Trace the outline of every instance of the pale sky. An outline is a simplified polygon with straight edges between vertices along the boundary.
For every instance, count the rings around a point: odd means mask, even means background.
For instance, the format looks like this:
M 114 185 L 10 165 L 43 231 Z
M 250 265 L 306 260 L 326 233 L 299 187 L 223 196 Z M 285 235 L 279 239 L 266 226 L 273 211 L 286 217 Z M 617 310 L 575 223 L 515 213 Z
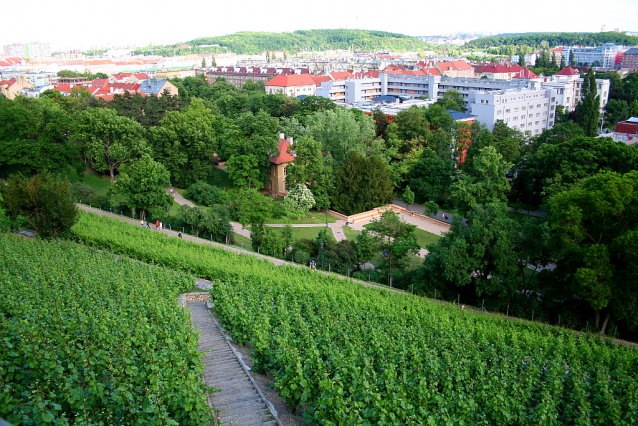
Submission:
M 286 0 L 272 2 L 252 0 L 226 1 L 220 0 L 207 2 L 192 0 L 167 1 L 163 0 L 148 1 L 130 0 L 123 2 L 94 2 L 82 0 L 29 0 L 5 17 L 0 25 L 0 47 L 12 43 L 49 42 L 52 49 L 86 49 L 103 46 L 166 44 L 189 41 L 195 38 L 228 34 L 240 31 L 286 32 L 302 29 L 351 28 L 396 32 L 412 36 L 447 34 L 462 32 L 506 33 L 519 32 L 598 32 L 604 24 L 608 30 L 638 31 L 638 2 L 634 0 L 578 1 L 543 0 L 527 1 L 495 0 L 484 2 L 465 0 L 431 2 L 426 0 L 354 0 L 339 2 L 309 2 Z

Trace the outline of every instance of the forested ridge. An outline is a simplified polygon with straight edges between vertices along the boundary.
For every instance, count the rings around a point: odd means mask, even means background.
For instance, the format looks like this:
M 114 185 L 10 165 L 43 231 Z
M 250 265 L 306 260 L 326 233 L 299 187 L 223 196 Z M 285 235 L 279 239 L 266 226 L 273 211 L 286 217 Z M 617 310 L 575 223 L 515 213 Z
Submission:
M 417 38 L 401 34 L 380 31 L 348 29 L 318 29 L 314 30 L 299 30 L 292 32 L 277 33 L 244 31 L 222 36 L 197 38 L 187 43 L 192 45 L 194 49 L 178 49 L 179 45 L 137 49 L 140 54 L 152 51 L 156 54 L 163 52 L 172 53 L 174 48 L 178 54 L 192 53 L 204 53 L 206 49 L 211 49 L 211 52 L 228 51 L 239 54 L 257 54 L 267 51 L 283 51 L 295 53 L 299 51 L 318 51 L 340 49 L 363 50 L 386 50 L 399 52 L 425 49 L 429 46 Z M 219 45 L 220 47 L 209 45 Z
M 571 33 L 557 32 L 555 33 L 536 33 L 514 34 L 503 34 L 495 36 L 480 38 L 467 43 L 464 47 L 480 49 L 486 49 L 491 47 L 510 46 L 530 46 L 536 48 L 540 48 L 545 40 L 550 47 L 579 45 L 580 46 L 596 46 L 606 43 L 612 43 L 629 46 L 634 45 L 638 45 L 638 37 L 615 32 L 593 33 Z

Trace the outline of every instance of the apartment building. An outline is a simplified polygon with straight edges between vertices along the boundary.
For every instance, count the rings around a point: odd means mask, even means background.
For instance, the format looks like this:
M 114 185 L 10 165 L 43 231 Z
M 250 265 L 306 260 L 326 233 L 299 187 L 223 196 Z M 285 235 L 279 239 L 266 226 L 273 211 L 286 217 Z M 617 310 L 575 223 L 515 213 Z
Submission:
M 616 45 L 613 43 L 605 43 L 600 46 L 592 47 L 564 47 L 562 51 L 563 61 L 564 65 L 570 63 L 570 56 L 572 51 L 574 54 L 574 60 L 576 64 L 581 64 L 587 66 L 594 66 L 594 63 L 603 68 L 615 68 L 618 64 L 619 54 L 627 49 L 623 46 Z
M 255 83 L 262 80 L 265 83 L 277 75 L 294 75 L 309 74 L 308 68 L 291 68 L 253 67 L 225 67 L 218 67 L 206 73 L 207 81 L 211 84 L 215 82 L 217 78 L 222 77 L 229 83 L 238 88 L 242 88 L 247 81 L 251 80 Z
M 503 120 L 507 125 L 530 135 L 540 134 L 545 129 L 550 129 L 554 125 L 557 100 L 555 89 L 529 88 L 518 88 L 505 90 L 494 90 L 485 92 L 471 91 L 468 101 L 468 111 L 472 114 L 478 116 L 477 120 L 486 125 L 491 132 L 497 120 Z
M 317 96 L 326 97 L 336 102 L 354 103 L 359 102 L 364 102 L 382 94 L 382 87 L 380 78 L 373 78 L 365 77 L 365 78 L 346 80 L 337 80 L 325 81 L 321 83 L 321 87 L 316 90 Z

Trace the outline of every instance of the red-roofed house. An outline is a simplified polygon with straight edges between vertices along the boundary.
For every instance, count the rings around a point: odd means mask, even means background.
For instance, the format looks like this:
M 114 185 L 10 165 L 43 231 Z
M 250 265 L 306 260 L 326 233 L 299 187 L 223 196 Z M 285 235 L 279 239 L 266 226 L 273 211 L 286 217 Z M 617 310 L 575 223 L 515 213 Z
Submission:
M 447 77 L 457 77 L 470 78 L 474 77 L 474 68 L 463 60 L 456 60 L 458 61 L 439 62 L 434 65 L 441 73 L 443 75 Z
M 114 83 L 134 83 L 139 84 L 141 81 L 151 79 L 146 73 L 119 73 L 115 74 L 109 75 L 109 82 Z
M 311 77 L 315 82 L 317 87 L 321 87 L 321 83 L 331 81 L 330 77 L 328 76 L 322 75 L 324 76 L 317 76 L 311 75 Z
M 484 68 L 480 74 L 480 76 L 478 72 L 474 75 L 477 77 L 485 77 L 491 79 L 507 80 L 511 80 L 514 76 L 518 75 L 524 69 L 519 65 L 499 65 L 495 63 L 491 63 Z
M 329 73 L 330 77 L 333 81 L 347 80 L 351 78 L 353 76 L 352 72 L 348 71 L 335 71 Z
M 288 151 L 293 141 L 291 137 L 285 138 L 284 133 L 279 133 L 279 142 L 277 147 L 277 151 L 274 156 L 270 158 L 271 167 L 268 172 L 268 182 L 265 188 L 269 192 L 278 196 L 283 196 L 287 194 L 288 190 L 287 184 L 285 180 L 287 173 L 287 168 L 294 160 L 294 156 Z
M 540 82 L 541 78 L 532 71 L 528 69 L 524 68 L 520 72 L 511 78 L 516 79 L 526 79 L 533 80 L 538 79 Z
M 4 95 L 7 99 L 14 99 L 16 95 L 20 94 L 23 89 L 33 89 L 34 85 L 30 83 L 27 79 L 22 76 L 18 78 L 14 78 L 7 80 L 0 80 L 0 94 Z
M 309 74 L 280 75 L 282 74 L 276 76 L 265 84 L 266 92 L 270 94 L 277 93 L 282 93 L 288 96 L 295 97 L 301 95 L 310 95 L 314 96 L 316 93 L 316 83 Z

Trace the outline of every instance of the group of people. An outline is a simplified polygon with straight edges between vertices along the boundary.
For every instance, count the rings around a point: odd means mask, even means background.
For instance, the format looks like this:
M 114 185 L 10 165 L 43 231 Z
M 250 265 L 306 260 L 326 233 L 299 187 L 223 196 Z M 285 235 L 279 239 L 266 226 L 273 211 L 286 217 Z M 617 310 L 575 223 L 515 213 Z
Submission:
M 316 269 L 316 262 L 312 260 L 310 262 L 310 268 L 312 269 Z
M 152 229 L 150 224 L 148 222 L 144 222 L 144 220 L 140 220 L 140 225 L 145 228 Z M 161 230 L 163 227 L 164 229 L 164 224 L 160 221 L 158 220 L 155 225 L 156 226 L 156 230 Z

